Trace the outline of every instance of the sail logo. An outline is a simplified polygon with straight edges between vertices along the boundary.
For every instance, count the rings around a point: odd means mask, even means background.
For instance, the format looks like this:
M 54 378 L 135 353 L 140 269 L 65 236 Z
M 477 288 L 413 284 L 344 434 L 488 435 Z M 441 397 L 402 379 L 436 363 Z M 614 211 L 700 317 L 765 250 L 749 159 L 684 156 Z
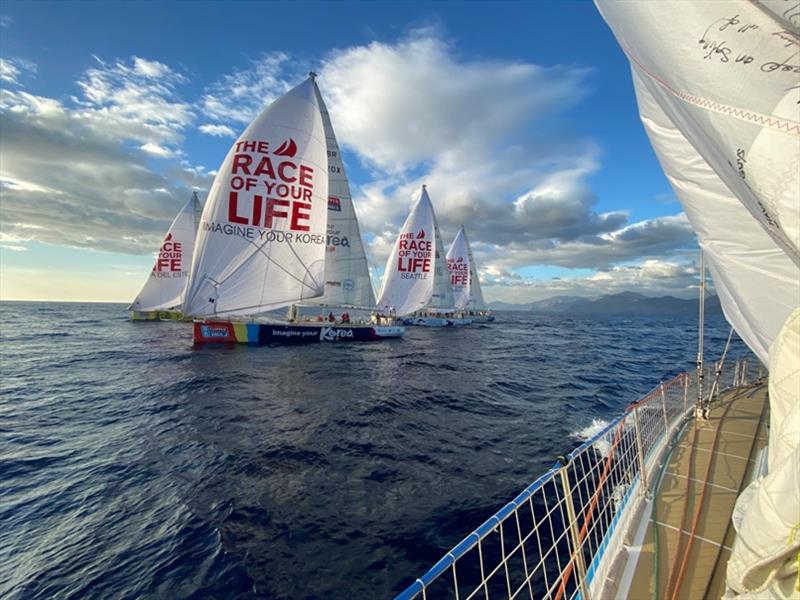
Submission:
M 422 228 L 416 235 L 412 232 L 401 233 L 398 240 L 397 259 L 397 269 L 403 279 L 425 279 L 431 270 L 433 251 L 433 241 L 425 239 L 425 232 Z
M 174 241 L 171 232 L 166 237 L 160 248 L 156 262 L 153 268 L 154 274 L 180 273 L 182 270 L 182 243 Z
M 290 138 L 281 143 L 270 156 L 270 143 L 262 140 L 240 140 L 233 146 L 234 153 L 230 162 L 230 175 L 227 203 L 227 219 L 229 223 L 267 229 L 278 229 L 297 232 L 309 232 L 311 228 L 312 207 L 314 186 L 314 167 L 291 160 L 297 153 L 297 143 Z
M 297 152 L 297 146 L 295 142 L 292 138 L 290 138 L 283 142 L 274 152 L 275 155 L 281 156 L 294 157 Z
M 450 275 L 451 285 L 455 287 L 458 286 L 466 286 L 469 282 L 469 271 L 468 264 L 465 262 L 463 257 L 459 257 L 456 259 L 447 259 L 447 267 Z
M 329 196 L 328 201 L 328 210 L 334 211 L 341 212 L 341 203 L 340 198 L 333 196 Z
M 342 283 L 342 288 L 347 291 L 351 291 L 355 289 L 355 284 L 354 280 L 350 279 L 345 279 Z
M 320 333 L 320 341 L 335 341 L 339 339 L 350 339 L 354 338 L 354 333 L 352 329 L 346 329 L 326 327 L 322 327 Z

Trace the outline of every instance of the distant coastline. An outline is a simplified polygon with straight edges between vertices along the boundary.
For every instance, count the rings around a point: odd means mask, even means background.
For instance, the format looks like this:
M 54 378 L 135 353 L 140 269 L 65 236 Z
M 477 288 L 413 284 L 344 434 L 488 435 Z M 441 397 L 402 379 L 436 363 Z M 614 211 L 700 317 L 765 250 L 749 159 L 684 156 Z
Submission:
M 651 316 L 696 316 L 698 311 L 698 299 L 682 299 L 671 296 L 650 297 L 632 292 L 623 292 L 616 294 L 606 295 L 594 298 L 571 296 L 557 296 L 529 303 L 519 304 L 494 301 L 489 305 L 492 310 L 507 311 L 522 311 L 540 314 L 564 314 L 584 316 L 630 316 L 634 315 Z M 706 301 L 705 310 L 707 315 L 721 315 L 722 312 L 718 296 L 710 296 Z

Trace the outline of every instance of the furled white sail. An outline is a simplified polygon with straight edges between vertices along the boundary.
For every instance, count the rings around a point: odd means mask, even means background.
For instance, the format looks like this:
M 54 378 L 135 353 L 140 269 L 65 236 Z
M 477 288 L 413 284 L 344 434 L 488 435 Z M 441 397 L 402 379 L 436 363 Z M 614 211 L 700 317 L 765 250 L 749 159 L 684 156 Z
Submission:
M 136 311 L 163 311 L 179 309 L 183 302 L 185 289 L 188 281 L 200 213 L 199 201 L 195 192 L 174 219 L 161 245 L 154 265 L 144 285 L 128 309 Z
M 202 317 L 254 314 L 320 296 L 323 292 L 327 227 L 328 169 L 324 129 L 312 79 L 308 79 L 276 100 L 257 117 L 233 145 L 215 177 L 201 220 L 184 311 L 186 315 Z
M 434 292 L 435 246 L 435 219 L 432 205 L 424 184 L 421 193 L 400 231 L 387 263 L 377 305 L 380 310 L 393 311 L 399 316 L 407 315 L 428 305 Z
M 464 228 L 461 226 L 447 253 L 447 265 L 452 289 L 455 308 L 460 310 L 466 308 L 469 303 L 470 297 L 470 273 L 471 269 Z
M 741 337 L 765 364 L 768 360 L 768 349 L 800 297 L 800 104 L 800 44 L 787 2 L 598 2 L 598 6 L 630 61 L 642 120 L 664 170 L 684 208 L 704 250 L 725 315 Z
M 435 250 L 434 259 L 434 281 L 433 292 L 428 307 L 435 312 L 440 311 L 444 311 L 449 312 L 454 310 L 454 302 L 453 291 L 450 281 L 446 258 L 444 250 L 443 242 L 434 211 L 433 217 L 434 225 L 434 246 Z
M 469 294 L 469 301 L 468 308 L 472 311 L 485 311 L 487 308 L 481 289 L 478 270 L 468 238 L 464 230 L 464 241 L 466 245 L 469 264 L 469 279 L 470 283 Z
M 324 295 L 313 302 L 319 304 L 339 306 L 372 307 L 376 304 L 368 267 L 367 259 L 340 151 L 326 106 L 315 81 L 314 90 L 321 112 L 327 147 L 329 182 L 328 210 L 325 269 L 324 274 Z

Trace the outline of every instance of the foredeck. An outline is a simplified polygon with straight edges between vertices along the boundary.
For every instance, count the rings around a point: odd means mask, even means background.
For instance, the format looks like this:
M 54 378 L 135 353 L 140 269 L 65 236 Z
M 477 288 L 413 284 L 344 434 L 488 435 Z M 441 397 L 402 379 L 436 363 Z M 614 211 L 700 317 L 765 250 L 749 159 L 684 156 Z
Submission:
M 668 458 L 659 490 L 654 499 L 654 510 L 637 537 L 638 547 L 629 548 L 631 560 L 626 572 L 631 585 L 626 597 L 638 599 L 720 598 L 724 592 L 725 573 L 735 533 L 731 521 L 734 505 L 740 492 L 748 485 L 755 467 L 758 451 L 766 445 L 768 408 L 767 385 L 730 390 L 714 406 L 708 421 L 690 420 Z

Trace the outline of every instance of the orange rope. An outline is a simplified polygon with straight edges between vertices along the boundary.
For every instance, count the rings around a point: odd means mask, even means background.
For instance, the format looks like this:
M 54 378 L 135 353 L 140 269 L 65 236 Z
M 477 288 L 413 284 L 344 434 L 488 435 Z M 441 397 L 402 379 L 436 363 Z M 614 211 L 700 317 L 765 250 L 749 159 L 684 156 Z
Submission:
M 707 466 L 700 498 L 696 508 L 691 531 L 676 582 L 671 596 L 671 600 L 676 600 L 684 577 L 686 568 L 702 510 L 704 500 L 712 465 L 714 463 L 715 453 L 719 438 L 722 428 L 722 424 L 736 397 L 733 397 L 721 416 L 712 447 L 712 453 Z

